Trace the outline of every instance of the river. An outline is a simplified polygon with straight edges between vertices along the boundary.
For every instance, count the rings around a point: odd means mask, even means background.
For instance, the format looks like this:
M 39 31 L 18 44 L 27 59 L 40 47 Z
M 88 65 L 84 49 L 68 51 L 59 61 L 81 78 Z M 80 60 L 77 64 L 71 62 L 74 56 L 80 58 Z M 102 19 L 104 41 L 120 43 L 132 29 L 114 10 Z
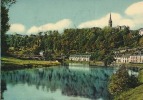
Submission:
M 73 64 L 69 64 L 69 66 L 52 66 L 49 68 L 28 69 L 22 70 L 8 71 L 2 72 L 2 79 L 6 85 L 6 89 L 4 90 L 3 95 L 4 100 L 110 100 L 111 98 L 107 88 L 108 84 L 108 81 L 110 77 L 117 69 L 118 68 L 104 67 L 89 67 L 89 65 L 83 64 L 77 64 L 71 63 Z

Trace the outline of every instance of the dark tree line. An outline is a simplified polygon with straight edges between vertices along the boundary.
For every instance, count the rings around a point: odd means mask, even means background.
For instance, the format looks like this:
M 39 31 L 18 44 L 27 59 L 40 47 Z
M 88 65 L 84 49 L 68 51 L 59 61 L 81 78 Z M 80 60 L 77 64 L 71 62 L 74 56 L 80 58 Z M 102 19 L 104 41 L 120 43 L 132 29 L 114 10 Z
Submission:
M 12 4 L 16 2 L 16 0 L 2 0 L 1 3 L 1 53 L 2 55 L 6 55 L 7 54 L 6 51 L 8 50 L 8 46 L 6 41 L 6 37 L 5 33 L 8 31 L 10 26 L 8 22 L 9 20 L 8 11 L 9 13 L 9 8 Z

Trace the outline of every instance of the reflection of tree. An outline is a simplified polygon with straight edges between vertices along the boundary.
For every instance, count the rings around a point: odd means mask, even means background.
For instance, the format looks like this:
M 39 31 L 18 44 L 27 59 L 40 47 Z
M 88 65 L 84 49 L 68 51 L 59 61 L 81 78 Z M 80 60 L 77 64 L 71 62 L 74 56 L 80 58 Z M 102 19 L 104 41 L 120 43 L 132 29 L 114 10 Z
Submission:
M 1 99 L 5 99 L 3 97 L 3 93 L 6 89 L 7 91 L 6 82 L 4 80 L 1 80 Z
M 62 94 L 70 96 L 81 96 L 89 98 L 97 98 L 102 97 L 107 99 L 109 95 L 107 88 L 107 82 L 109 77 L 113 70 L 109 70 L 107 69 L 105 70 L 100 68 L 92 69 L 90 70 L 92 71 L 83 72 L 85 71 L 78 71 L 70 70 L 66 68 L 62 67 L 63 68 L 54 68 L 42 69 L 26 70 L 16 71 L 6 72 L 2 73 L 2 77 L 7 83 L 11 83 L 14 85 L 20 83 L 26 83 L 30 86 L 31 85 L 35 85 L 38 90 L 41 86 L 44 90 L 46 87 L 47 91 L 56 91 L 57 89 L 61 89 L 62 93 Z

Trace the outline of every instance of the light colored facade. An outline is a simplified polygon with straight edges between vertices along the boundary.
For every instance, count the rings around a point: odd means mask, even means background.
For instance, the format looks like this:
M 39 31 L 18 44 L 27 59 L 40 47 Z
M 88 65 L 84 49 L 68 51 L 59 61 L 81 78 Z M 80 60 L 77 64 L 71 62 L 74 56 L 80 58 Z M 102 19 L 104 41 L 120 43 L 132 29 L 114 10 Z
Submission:
M 143 29 L 142 27 L 139 31 L 139 33 L 142 37 L 143 33 Z
M 116 61 L 114 62 L 119 63 L 143 63 L 143 55 L 129 55 L 131 56 L 127 55 L 122 55 L 124 56 L 117 56 L 115 57 Z
M 133 63 L 143 63 L 143 55 L 134 55 L 130 56 L 130 62 Z
M 69 60 L 74 61 L 90 61 L 90 56 L 92 55 L 70 55 Z
M 116 61 L 116 63 L 129 63 L 130 61 L 130 56 L 126 55 L 122 56 L 117 56 L 115 57 Z

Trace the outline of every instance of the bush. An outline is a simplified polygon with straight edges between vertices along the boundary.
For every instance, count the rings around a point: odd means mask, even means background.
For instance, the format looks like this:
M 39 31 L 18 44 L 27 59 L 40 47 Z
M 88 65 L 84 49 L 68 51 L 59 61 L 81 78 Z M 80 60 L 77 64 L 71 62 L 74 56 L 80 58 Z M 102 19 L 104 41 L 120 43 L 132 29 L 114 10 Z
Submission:
M 143 85 L 143 71 L 142 69 L 139 73 L 138 79 L 140 84 L 141 82 Z
M 119 94 L 124 91 L 128 90 L 130 88 L 134 88 L 139 85 L 139 83 L 138 78 L 133 75 L 129 76 L 128 71 L 123 65 L 116 73 L 111 76 L 110 82 L 108 88 L 110 93 L 115 96 Z M 143 70 L 142 72 L 140 72 L 139 78 L 143 83 Z

